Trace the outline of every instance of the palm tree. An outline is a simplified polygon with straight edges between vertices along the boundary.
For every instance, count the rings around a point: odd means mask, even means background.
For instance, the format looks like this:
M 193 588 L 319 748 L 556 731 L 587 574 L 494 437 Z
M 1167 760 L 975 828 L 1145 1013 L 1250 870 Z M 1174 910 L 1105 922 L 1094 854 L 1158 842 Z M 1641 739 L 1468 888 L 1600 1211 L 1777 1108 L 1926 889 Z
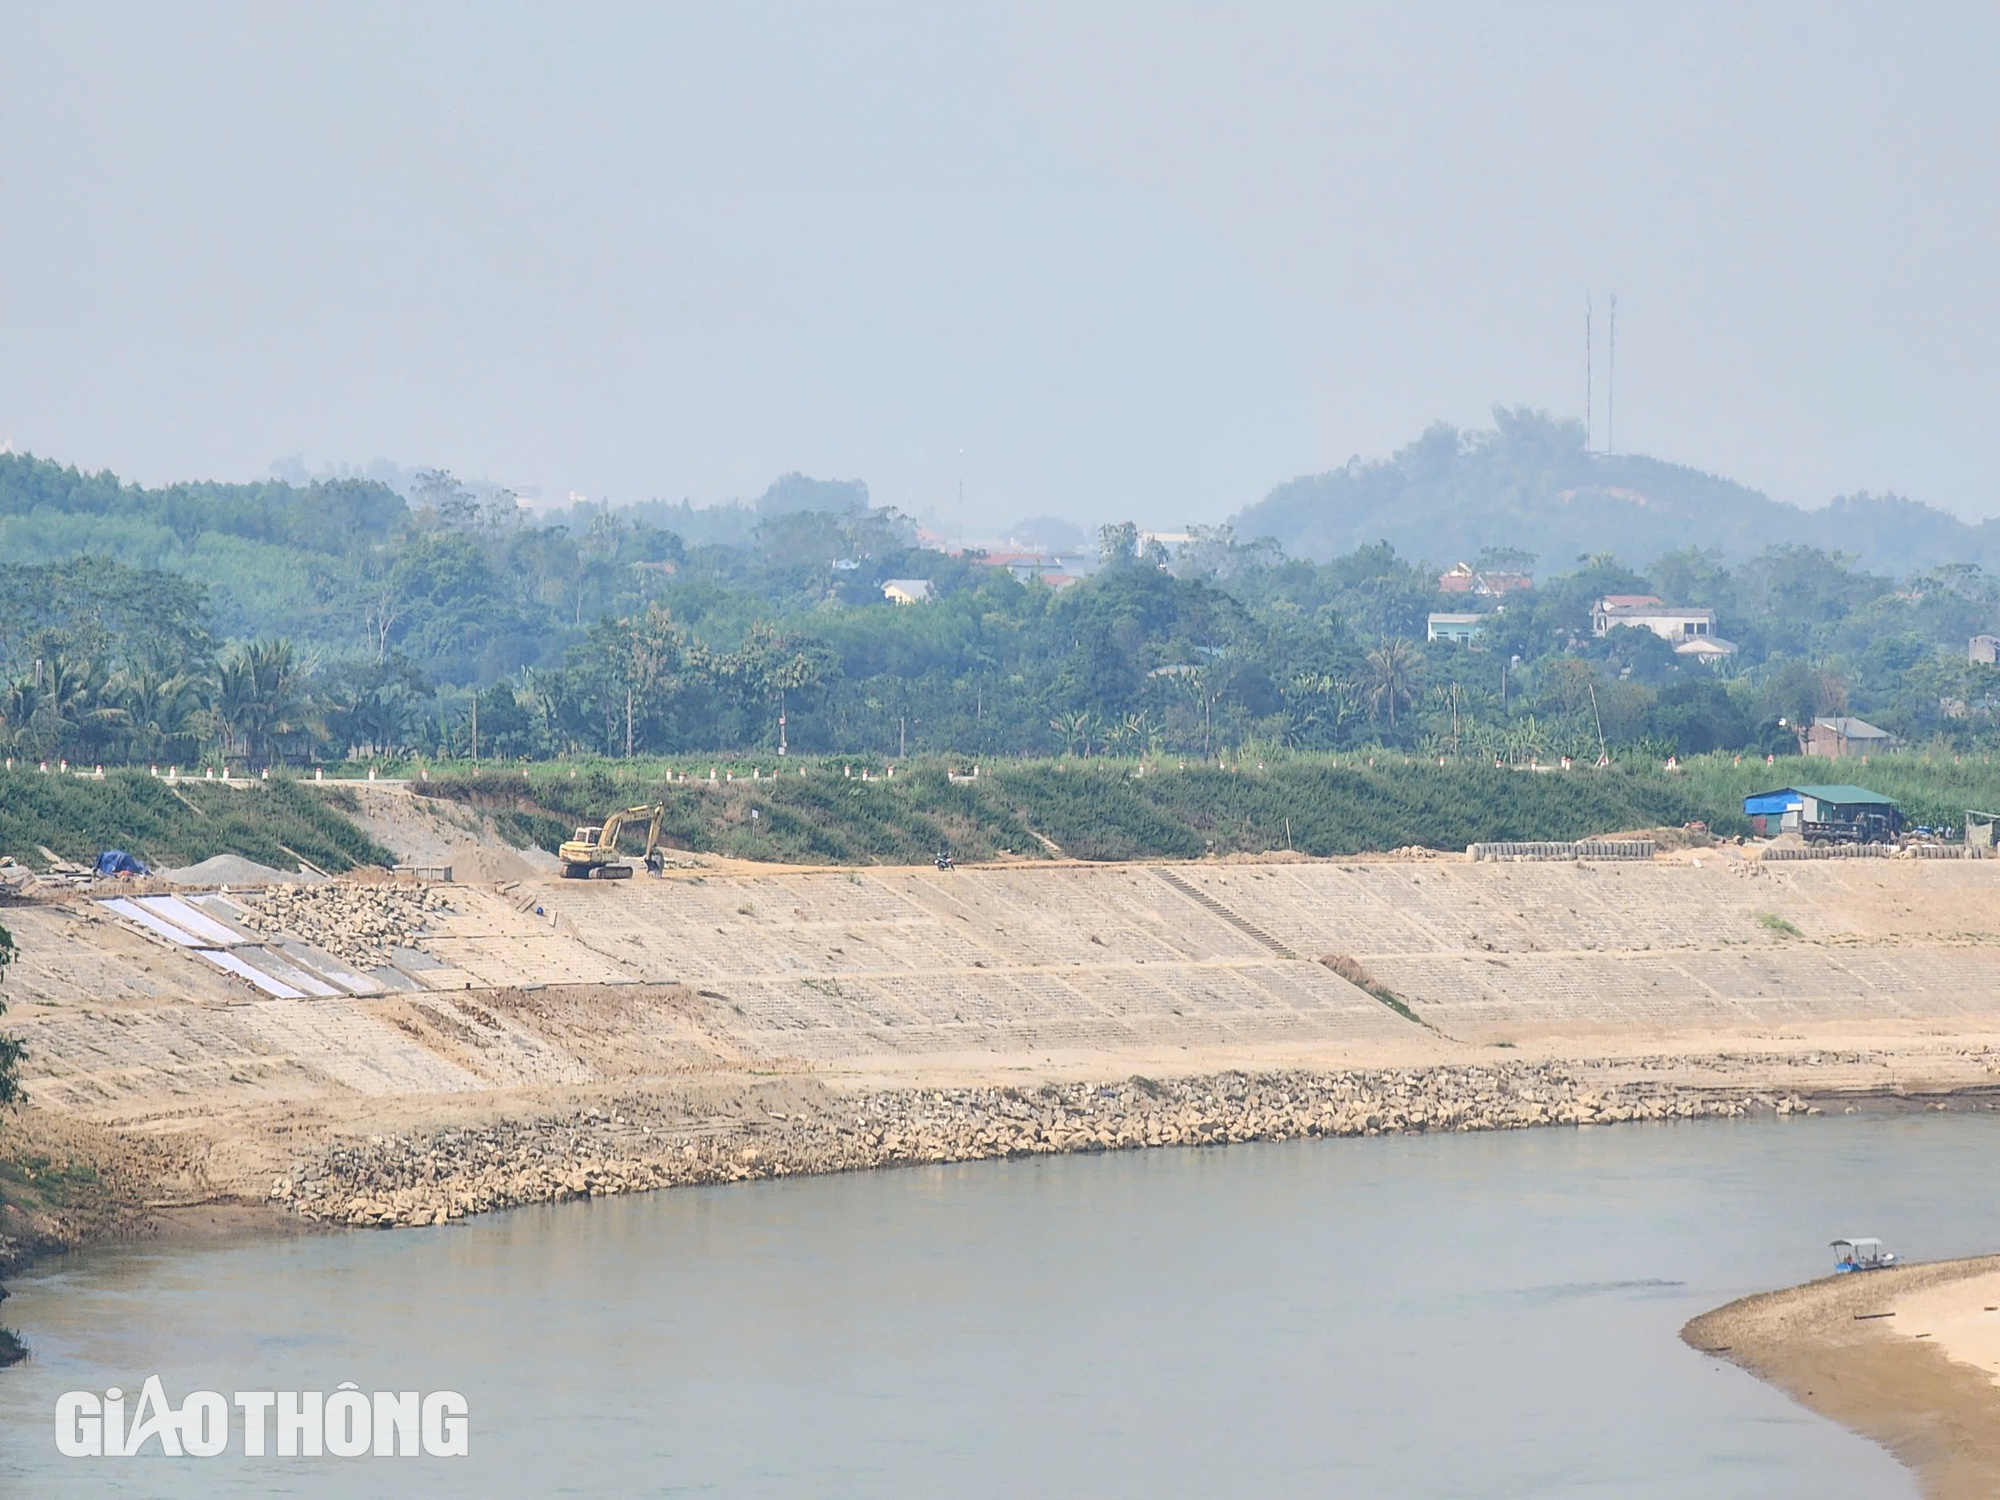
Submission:
M 0 742 L 8 749 L 31 755 L 36 748 L 36 727 L 43 694 L 32 679 L 24 677 L 7 686 L 4 698 L 0 698 Z
M 265 759 L 280 739 L 315 727 L 304 691 L 305 670 L 288 639 L 271 639 L 244 644 L 221 664 L 213 713 L 224 743 L 225 755 L 238 752 Z
M 1452 727 L 1449 743 L 1451 756 L 1456 757 L 1460 752 L 1461 709 L 1463 700 L 1463 684 L 1453 681 L 1447 685 L 1435 685 L 1432 690 L 1434 698 L 1441 708 L 1450 711 Z
M 1090 753 L 1092 730 L 1092 718 L 1089 711 L 1063 712 L 1050 720 L 1050 727 L 1062 740 L 1067 750 L 1087 757 Z
M 1109 724 L 1102 735 L 1107 746 L 1135 746 L 1141 756 L 1152 752 L 1157 738 L 1157 732 L 1149 710 L 1141 709 Z
M 1416 653 L 1408 641 L 1401 638 L 1384 639 L 1379 648 L 1367 654 L 1367 695 L 1371 713 L 1385 715 L 1390 731 L 1395 731 L 1397 704 L 1412 702 L 1418 664 Z
M 91 742 L 111 734 L 126 722 L 126 716 L 110 692 L 110 672 L 101 659 L 58 655 L 48 660 L 39 690 L 29 689 L 37 697 L 28 725 L 45 748 L 77 754 L 91 747 Z
M 1214 753 L 1214 711 L 1228 691 L 1230 683 L 1222 661 L 1210 659 L 1174 670 L 1173 680 L 1180 693 L 1188 702 L 1192 710 L 1200 715 L 1203 733 L 1202 754 L 1205 759 Z
M 157 758 L 171 742 L 189 737 L 195 714 L 203 707 L 202 679 L 188 673 L 170 671 L 155 663 L 133 671 L 122 672 L 110 684 L 131 728 L 134 748 Z

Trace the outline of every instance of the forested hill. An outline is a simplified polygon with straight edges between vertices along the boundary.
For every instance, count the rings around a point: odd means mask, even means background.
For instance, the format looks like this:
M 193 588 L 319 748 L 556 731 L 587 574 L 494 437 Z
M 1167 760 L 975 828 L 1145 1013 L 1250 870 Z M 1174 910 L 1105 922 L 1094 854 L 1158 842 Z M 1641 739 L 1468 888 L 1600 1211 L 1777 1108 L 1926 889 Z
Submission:
M 0 454 L 0 561 L 19 566 L 88 557 L 202 581 L 217 630 L 226 637 L 281 633 L 314 640 L 342 635 L 367 558 L 410 520 L 409 506 L 397 492 L 378 482 L 355 479 L 296 486 L 279 481 L 236 484 L 201 482 L 150 489 L 121 482 L 109 472 L 90 474 L 25 454 Z
M 356 754 L 574 756 L 758 750 L 842 754 L 1217 756 L 1380 747 L 1482 761 L 1796 749 L 1796 726 L 1824 714 L 1856 714 L 1905 739 L 1949 741 L 1954 753 L 2000 747 L 2000 667 L 1969 659 L 1969 638 L 2000 629 L 2000 576 L 1966 564 L 1989 534 L 1903 502 L 1855 501 L 1817 516 L 1650 459 L 1591 459 L 1560 424 L 1511 412 L 1491 434 L 1433 433 L 1390 461 L 1282 490 L 1243 530 L 1199 528 L 1173 553 L 1126 520 L 1103 527 L 1091 577 L 1024 580 L 978 554 L 943 553 L 859 483 L 784 476 L 753 502 L 712 510 L 660 504 L 535 514 L 504 491 L 480 495 L 431 470 L 404 494 L 372 481 L 138 487 L 27 456 L 0 455 L 0 753 L 37 762 L 300 765 Z M 1592 602 L 1608 593 L 1646 593 L 1715 611 L 1714 634 L 1735 645 L 1720 662 L 1687 655 L 1648 629 L 1592 634 Z M 1499 599 L 1440 592 L 1438 566 L 1461 558 L 1500 570 L 1534 552 L 1533 587 Z M 1428 640 L 1429 613 L 1480 610 L 1478 641 Z M 1320 531 L 1294 538 L 1291 553 L 1259 538 L 1285 504 Z M 1315 562 L 1341 543 L 1324 527 L 1341 515 L 1353 536 L 1389 532 L 1407 551 L 1373 541 Z M 1952 527 L 1960 540 L 1934 568 L 1852 560 L 1920 556 Z M 884 594 L 887 580 L 923 580 L 924 603 L 903 607 Z M 1626 481 L 1588 491 L 1568 480 L 1600 473 Z M 1786 539 L 1817 525 L 1825 548 Z
M 1385 539 L 1401 553 L 1442 562 L 1473 559 L 1485 548 L 1535 553 L 1545 571 L 1567 567 L 1581 556 L 1610 553 L 1640 564 L 1690 546 L 1720 551 L 1727 561 L 1750 557 L 1771 545 L 1800 544 L 1846 553 L 1864 568 L 1893 576 L 1958 562 L 2000 563 L 2000 527 L 1990 520 L 1975 527 L 1935 508 L 1893 496 L 1849 495 L 1811 512 L 1777 501 L 1731 480 L 1649 457 L 1586 452 L 1582 425 L 1519 409 L 1499 408 L 1494 429 L 1471 433 L 1440 423 L 1388 458 L 1289 481 L 1234 518 L 1237 535 L 1275 538 L 1293 555 L 1325 560 Z

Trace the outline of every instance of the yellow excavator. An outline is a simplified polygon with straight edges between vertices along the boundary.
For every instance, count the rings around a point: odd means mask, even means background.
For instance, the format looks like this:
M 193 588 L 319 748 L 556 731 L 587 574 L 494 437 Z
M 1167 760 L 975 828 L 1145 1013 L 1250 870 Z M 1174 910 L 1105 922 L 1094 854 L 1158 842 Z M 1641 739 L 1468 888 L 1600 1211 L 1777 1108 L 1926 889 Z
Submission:
M 637 806 L 611 814 L 601 826 L 576 827 L 571 839 L 560 844 L 558 853 L 564 878 L 585 879 L 624 879 L 633 875 L 633 868 L 622 860 L 618 847 L 620 835 L 627 824 L 650 818 L 643 857 L 646 868 L 656 876 L 663 872 L 665 861 L 660 842 L 665 813 L 664 802 L 648 806 Z

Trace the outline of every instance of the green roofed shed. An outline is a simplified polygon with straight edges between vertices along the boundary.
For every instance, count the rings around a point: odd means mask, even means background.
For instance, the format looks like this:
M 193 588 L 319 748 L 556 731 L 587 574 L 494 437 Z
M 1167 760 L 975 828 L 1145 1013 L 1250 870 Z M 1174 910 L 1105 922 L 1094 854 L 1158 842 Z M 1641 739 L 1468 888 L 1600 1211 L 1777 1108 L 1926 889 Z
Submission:
M 1896 799 L 1849 784 L 1831 784 L 1812 786 L 1799 786 L 1792 789 L 1804 796 L 1826 803 L 1842 806 L 1879 806 L 1892 807 L 1897 805 Z

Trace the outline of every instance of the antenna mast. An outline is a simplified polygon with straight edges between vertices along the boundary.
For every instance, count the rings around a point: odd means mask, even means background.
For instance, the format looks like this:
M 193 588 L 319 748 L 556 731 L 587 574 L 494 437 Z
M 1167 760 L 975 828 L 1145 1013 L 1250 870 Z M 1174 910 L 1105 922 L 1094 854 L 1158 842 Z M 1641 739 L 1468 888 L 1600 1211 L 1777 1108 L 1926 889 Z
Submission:
M 1608 363 L 1607 384 L 1607 454 L 1613 453 L 1615 445 L 1615 342 L 1617 298 L 1614 291 L 1609 297 Z
M 1586 452 L 1591 451 L 1592 435 L 1592 424 L 1594 413 L 1592 319 L 1592 296 L 1587 290 L 1586 297 L 1585 336 L 1586 350 Z

